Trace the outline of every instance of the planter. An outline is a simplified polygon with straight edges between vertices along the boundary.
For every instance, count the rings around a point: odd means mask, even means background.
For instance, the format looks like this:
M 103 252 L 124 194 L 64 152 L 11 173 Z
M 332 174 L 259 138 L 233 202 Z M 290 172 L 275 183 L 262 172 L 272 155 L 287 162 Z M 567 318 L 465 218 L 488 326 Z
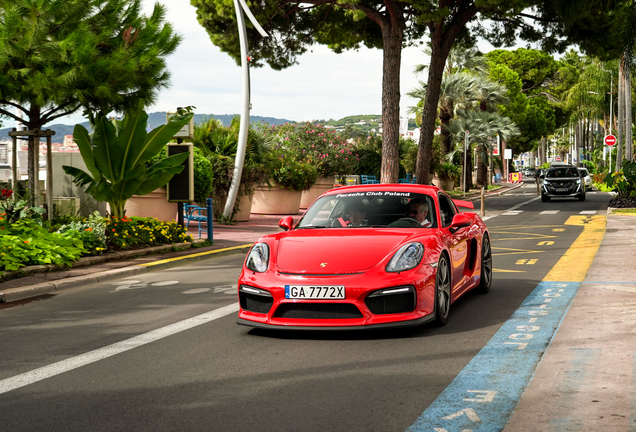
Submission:
M 234 220 L 238 222 L 244 222 L 250 220 L 250 215 L 252 211 L 253 201 L 254 195 L 245 195 L 240 198 L 240 208 L 234 217 Z
M 306 209 L 321 195 L 325 192 L 333 188 L 335 181 L 335 176 L 329 176 L 325 177 L 319 177 L 314 185 L 308 190 L 302 192 L 302 196 L 300 204 L 300 209 Z
M 254 194 L 241 196 L 241 198 L 236 198 L 239 202 L 239 209 L 232 219 L 233 221 L 238 222 L 245 222 L 250 220 L 250 215 L 252 211 L 252 205 Z M 216 214 L 223 213 L 225 208 L 226 200 L 223 200 L 220 204 L 219 208 L 214 210 Z M 239 193 L 243 193 L 242 187 L 239 191 Z M 214 198 L 211 194 L 209 198 Z
M 140 196 L 135 195 L 126 201 L 126 216 L 130 217 L 134 216 L 141 217 L 153 217 L 163 221 L 175 221 L 177 214 L 177 203 L 169 203 L 167 200 L 166 188 L 160 188 L 146 195 Z
M 454 180 L 452 179 L 447 179 L 433 178 L 432 183 L 436 186 L 445 191 L 450 191 L 454 189 Z
M 300 209 L 300 203 L 302 196 L 302 191 L 293 191 L 276 185 L 269 189 L 266 185 L 256 188 L 252 203 L 252 208 L 251 212 L 257 214 L 265 214 L 284 215 L 297 214 Z

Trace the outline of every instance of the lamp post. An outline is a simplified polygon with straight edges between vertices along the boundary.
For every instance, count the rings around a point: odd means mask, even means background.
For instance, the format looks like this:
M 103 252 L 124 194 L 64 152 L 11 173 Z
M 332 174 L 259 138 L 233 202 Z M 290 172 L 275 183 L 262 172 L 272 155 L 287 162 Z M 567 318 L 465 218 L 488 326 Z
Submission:
M 237 19 L 237 25 L 239 33 L 241 62 L 243 77 L 242 95 L 243 99 L 240 121 L 238 143 L 232 180 L 227 199 L 223 213 L 224 218 L 229 219 L 232 213 L 240 184 L 245 157 L 249 125 L 249 112 L 251 108 L 250 97 L 249 55 L 248 50 L 247 33 L 243 13 L 245 13 L 259 33 L 264 37 L 268 37 L 268 35 L 254 17 L 244 0 L 233 0 Z

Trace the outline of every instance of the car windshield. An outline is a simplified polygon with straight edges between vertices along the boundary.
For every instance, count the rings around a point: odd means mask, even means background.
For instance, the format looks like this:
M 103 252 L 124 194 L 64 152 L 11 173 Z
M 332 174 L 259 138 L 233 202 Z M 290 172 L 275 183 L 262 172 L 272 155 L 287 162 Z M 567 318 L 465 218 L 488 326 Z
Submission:
M 589 175 L 589 173 L 587 169 L 585 168 L 578 168 L 578 169 L 581 174 L 581 175 L 585 176 Z
M 356 228 L 360 227 L 389 228 L 437 228 L 437 220 L 434 201 L 430 195 L 409 192 L 384 190 L 382 191 L 373 191 L 338 193 L 322 197 L 311 206 L 299 222 L 296 228 Z
M 554 178 L 575 177 L 579 177 L 579 174 L 576 168 L 572 167 L 561 167 L 550 169 L 547 173 L 546 178 Z

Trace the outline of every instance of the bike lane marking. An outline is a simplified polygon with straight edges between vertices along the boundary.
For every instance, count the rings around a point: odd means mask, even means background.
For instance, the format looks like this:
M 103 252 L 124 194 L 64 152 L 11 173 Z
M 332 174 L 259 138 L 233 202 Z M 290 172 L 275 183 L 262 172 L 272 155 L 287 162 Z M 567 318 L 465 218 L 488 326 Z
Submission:
M 525 388 L 530 382 L 540 360 L 559 328 L 599 248 L 605 232 L 606 220 L 605 216 L 586 217 L 573 215 L 565 224 L 583 226 L 582 232 L 546 276 L 520 306 L 453 381 L 406 431 L 411 432 L 429 431 L 440 432 L 470 432 L 503 430 L 520 398 Z

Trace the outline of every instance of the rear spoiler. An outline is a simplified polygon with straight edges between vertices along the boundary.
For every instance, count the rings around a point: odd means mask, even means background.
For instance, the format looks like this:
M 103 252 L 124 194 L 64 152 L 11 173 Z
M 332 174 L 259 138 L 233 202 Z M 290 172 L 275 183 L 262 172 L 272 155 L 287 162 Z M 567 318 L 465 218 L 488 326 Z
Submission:
M 453 199 L 452 201 L 459 207 L 474 209 L 474 205 L 473 202 L 469 201 L 459 200 Z

